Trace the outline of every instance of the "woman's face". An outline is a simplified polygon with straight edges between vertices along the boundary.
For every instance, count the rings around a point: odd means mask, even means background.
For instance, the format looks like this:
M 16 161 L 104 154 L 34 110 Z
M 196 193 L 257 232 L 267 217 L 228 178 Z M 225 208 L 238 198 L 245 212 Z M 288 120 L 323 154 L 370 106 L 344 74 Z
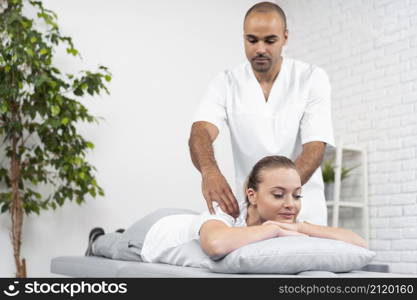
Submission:
M 260 177 L 261 181 L 258 186 L 258 192 L 250 188 L 247 191 L 248 198 L 252 205 L 256 208 L 259 215 L 263 222 L 269 220 L 287 223 L 294 223 L 301 208 L 301 180 L 297 171 L 290 168 L 273 168 L 260 171 Z

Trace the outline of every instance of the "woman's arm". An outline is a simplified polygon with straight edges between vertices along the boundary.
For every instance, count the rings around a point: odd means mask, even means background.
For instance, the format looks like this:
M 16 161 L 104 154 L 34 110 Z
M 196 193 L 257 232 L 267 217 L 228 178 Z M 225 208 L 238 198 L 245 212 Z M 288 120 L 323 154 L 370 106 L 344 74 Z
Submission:
M 299 224 L 298 225 L 298 232 L 306 234 L 310 236 L 317 237 L 333 239 L 339 240 L 353 244 L 361 247 L 368 248 L 366 241 L 362 237 L 355 233 L 349 230 L 341 228 L 335 227 L 322 226 L 304 222 Z
M 309 223 L 305 222 L 297 224 L 290 224 L 282 223 L 278 222 L 268 221 L 270 223 L 274 223 L 284 229 L 289 230 L 295 231 L 301 233 L 314 237 L 334 239 L 339 240 L 356 245 L 361 247 L 368 248 L 368 246 L 365 240 L 357 234 L 349 230 L 341 228 L 335 227 L 322 226 Z
M 301 235 L 303 234 L 288 231 L 279 227 L 275 224 L 260 225 L 244 227 L 230 227 L 221 221 L 217 220 L 208 220 L 201 226 L 200 233 L 200 243 L 203 251 L 213 259 L 218 259 L 238 248 L 251 243 L 268 239 L 280 236 L 293 235 Z

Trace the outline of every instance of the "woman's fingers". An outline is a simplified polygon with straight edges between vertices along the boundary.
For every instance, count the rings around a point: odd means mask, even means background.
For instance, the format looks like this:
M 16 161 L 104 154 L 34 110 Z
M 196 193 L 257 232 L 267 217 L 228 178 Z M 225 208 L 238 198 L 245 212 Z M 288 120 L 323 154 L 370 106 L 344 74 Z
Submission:
M 266 225 L 271 224 L 279 226 L 280 224 L 278 222 L 270 220 L 268 220 L 263 223 L 262 224 L 262 225 Z
M 273 224 L 278 226 L 283 229 L 293 231 L 298 231 L 297 226 L 297 225 L 292 223 L 292 224 L 280 222 L 269 220 L 263 223 L 264 224 Z
M 281 228 L 281 229 L 278 235 L 279 237 L 286 236 L 307 236 L 307 235 L 294 231 L 288 230 Z

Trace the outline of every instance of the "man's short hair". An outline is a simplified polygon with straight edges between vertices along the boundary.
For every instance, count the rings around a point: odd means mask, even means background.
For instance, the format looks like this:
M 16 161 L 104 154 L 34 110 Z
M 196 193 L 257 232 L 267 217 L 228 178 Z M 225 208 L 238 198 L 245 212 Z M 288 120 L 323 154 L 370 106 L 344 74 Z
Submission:
M 273 11 L 277 12 L 282 19 L 283 21 L 284 27 L 284 31 L 288 29 L 287 28 L 286 16 L 284 12 L 281 7 L 274 3 L 270 2 L 259 2 L 251 7 L 247 12 L 245 15 L 244 22 L 247 18 L 250 13 L 253 12 L 267 13 Z

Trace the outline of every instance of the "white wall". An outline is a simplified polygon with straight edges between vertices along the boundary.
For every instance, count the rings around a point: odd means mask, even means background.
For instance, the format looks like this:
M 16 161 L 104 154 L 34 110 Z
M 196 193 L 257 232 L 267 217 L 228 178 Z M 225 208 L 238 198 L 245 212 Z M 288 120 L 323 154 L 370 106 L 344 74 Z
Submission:
M 106 118 L 100 125 L 80 126 L 81 132 L 97 146 L 88 159 L 98 170 L 97 179 L 106 192 L 106 198 L 90 199 L 82 207 L 71 202 L 54 212 L 47 212 L 27 218 L 24 225 L 23 256 L 28 260 L 28 276 L 57 276 L 49 272 L 50 258 L 62 255 L 82 255 L 86 245 L 87 234 L 91 227 L 99 225 L 110 231 L 127 226 L 155 208 L 173 206 L 203 210 L 205 206 L 200 190 L 200 177 L 190 161 L 187 142 L 191 117 L 210 79 L 221 70 L 244 60 L 242 33 L 242 18 L 247 9 L 257 1 L 242 0 L 236 1 L 134 1 L 82 0 L 63 1 L 43 0 L 44 5 L 57 13 L 63 33 L 71 36 L 83 57 L 82 62 L 57 52 L 57 64 L 69 72 L 81 69 L 94 69 L 99 63 L 110 67 L 114 77 L 110 85 L 111 95 L 84 101 L 93 114 Z M 286 55 L 322 66 L 330 74 L 333 90 L 333 116 L 336 135 L 344 134 L 348 142 L 368 147 L 369 157 L 371 248 L 377 252 L 377 262 L 390 264 L 392 272 L 417 273 L 417 70 L 417 0 L 411 0 L 296 0 L 278 0 L 288 15 L 290 38 Z M 0 277 L 14 276 L 14 265 L 8 230 L 10 226 L 9 215 L 1 214 L 0 219 Z M 226 177 L 233 184 L 233 165 L 228 137 L 224 134 L 215 144 L 216 156 Z
M 72 37 L 83 58 L 82 62 L 58 51 L 56 60 L 57 64 L 69 72 L 84 69 L 95 69 L 99 63 L 108 66 L 114 75 L 110 87 L 111 95 L 83 101 L 94 114 L 106 118 L 100 125 L 79 126 L 85 137 L 95 143 L 96 148 L 89 156 L 89 161 L 98 168 L 97 179 L 106 192 L 106 198 L 88 199 L 86 204 L 79 206 L 74 203 L 69 203 L 54 212 L 47 212 L 25 219 L 24 225 L 22 255 L 27 259 L 28 275 L 32 277 L 57 276 L 49 272 L 50 261 L 53 257 L 63 255 L 83 255 L 89 230 L 97 224 L 109 232 L 121 227 L 126 227 L 142 216 L 159 207 L 180 207 L 202 210 L 206 208 L 201 192 L 201 180 L 198 172 L 192 165 L 187 144 L 190 128 L 190 120 L 209 81 L 219 72 L 244 60 L 242 29 L 243 17 L 248 8 L 256 2 L 248 0 L 230 1 L 188 1 L 146 1 L 126 0 L 122 1 L 82 0 L 61 1 L 43 0 L 44 5 L 58 14 L 60 27 L 63 33 Z M 9 234 L 10 220 L 9 215 L 1 214 L 0 219 L 0 277 L 13 276 L 15 270 Z M 228 136 L 224 135 L 215 143 L 215 149 L 221 168 L 232 185 L 234 173 Z
M 417 274 L 417 63 L 417 0 L 296 0 L 277 0 L 287 13 L 290 33 L 287 55 L 321 66 L 329 73 L 332 85 L 332 107 L 335 132 L 336 136 L 345 135 L 345 142 L 367 147 L 369 156 L 369 177 L 371 249 L 377 252 L 375 263 L 389 264 L 392 272 Z M 343 223 L 355 227 L 358 211 L 351 211 L 345 216 L 350 218 Z

